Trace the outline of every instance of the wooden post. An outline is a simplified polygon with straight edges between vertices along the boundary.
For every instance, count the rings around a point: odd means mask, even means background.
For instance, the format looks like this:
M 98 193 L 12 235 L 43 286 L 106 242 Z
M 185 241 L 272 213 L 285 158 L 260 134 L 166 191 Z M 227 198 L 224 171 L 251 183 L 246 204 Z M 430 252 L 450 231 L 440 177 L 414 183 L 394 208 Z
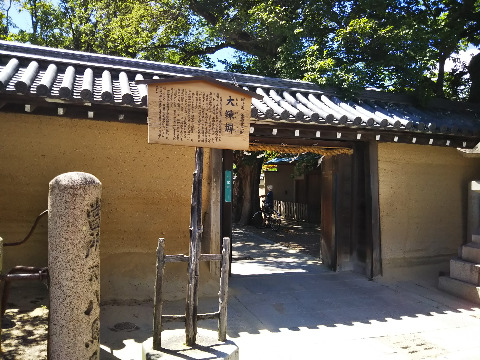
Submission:
M 222 175 L 222 149 L 210 149 L 210 172 L 210 193 L 209 210 L 205 219 L 204 230 L 203 237 L 209 240 L 207 244 L 209 248 L 201 250 L 213 254 L 221 254 L 221 211 Z M 210 273 L 216 276 L 220 276 L 221 264 L 219 261 L 211 261 L 209 265 Z
M 322 162 L 321 203 L 321 225 L 322 223 L 321 248 L 320 255 L 323 263 L 331 269 L 334 270 L 336 265 L 335 246 L 335 210 L 334 183 L 335 163 L 333 157 L 325 157 Z
M 185 321 L 186 329 L 186 346 L 194 346 L 196 342 L 197 326 L 198 300 L 199 259 L 201 252 L 201 242 L 200 242 L 202 230 L 201 216 L 202 210 L 202 187 L 203 165 L 203 148 L 197 147 L 195 154 L 195 171 L 193 175 L 193 180 L 191 204 L 190 246 L 189 256 L 188 273 L 189 280 L 187 292 L 186 311 L 186 317 Z
M 368 161 L 366 165 L 369 167 L 369 184 L 368 193 L 367 214 L 369 228 L 369 232 L 371 244 L 371 252 L 368 273 L 368 277 L 371 278 L 382 274 L 382 263 L 380 238 L 380 220 L 379 197 L 379 184 L 378 161 L 378 143 L 373 141 L 369 143 L 368 154 Z
M 156 275 L 155 292 L 154 302 L 153 325 L 153 350 L 160 350 L 161 348 L 162 317 L 162 312 L 163 298 L 162 293 L 163 279 L 165 263 L 164 248 L 165 244 L 163 238 L 159 238 L 158 242 L 157 251 Z
M 218 340 L 223 342 L 226 341 L 227 321 L 227 312 L 228 290 L 228 283 L 230 263 L 230 238 L 224 236 L 223 241 L 222 255 L 221 268 L 220 285 L 219 300 L 219 308 L 218 331 Z
M 226 171 L 232 172 L 233 168 L 233 150 L 223 150 L 223 174 L 222 195 L 221 200 L 222 198 L 221 231 L 221 238 L 227 237 L 230 238 L 230 247 L 232 242 L 232 204 L 231 200 L 226 202 L 225 195 L 225 177 Z M 232 259 L 232 253 L 230 248 L 230 258 L 229 260 L 231 265 Z M 231 275 L 231 273 L 228 274 Z

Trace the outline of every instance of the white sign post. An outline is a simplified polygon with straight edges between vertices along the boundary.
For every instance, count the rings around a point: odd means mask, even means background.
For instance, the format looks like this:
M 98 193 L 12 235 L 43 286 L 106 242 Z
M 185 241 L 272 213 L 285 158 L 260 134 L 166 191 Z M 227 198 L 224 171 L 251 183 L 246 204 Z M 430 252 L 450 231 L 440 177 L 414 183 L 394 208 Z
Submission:
M 249 146 L 249 123 L 251 115 L 251 98 L 259 95 L 228 84 L 207 78 L 182 78 L 177 79 L 151 80 L 156 82 L 148 82 L 148 105 L 149 109 L 148 118 L 148 142 L 152 143 L 191 146 L 239 150 L 247 150 Z
M 234 86 L 206 77 L 188 77 L 157 80 L 143 80 L 136 83 L 148 84 L 148 143 L 189 146 L 195 146 L 195 169 L 192 189 L 190 233 L 190 243 L 188 261 L 188 274 L 189 280 L 185 316 L 169 316 L 161 314 L 163 268 L 166 262 L 186 261 L 188 257 L 181 255 L 163 255 L 163 239 L 159 243 L 154 305 L 154 330 L 153 349 L 158 351 L 161 347 L 161 339 L 162 319 L 166 321 L 177 320 L 186 322 L 186 346 L 195 346 L 196 340 L 198 319 L 218 318 L 219 324 L 218 337 L 220 341 L 226 341 L 226 302 L 228 290 L 228 275 L 230 239 L 224 239 L 224 246 L 228 246 L 228 251 L 224 250 L 222 254 L 201 254 L 200 243 L 202 231 L 202 187 L 203 165 L 203 147 L 223 149 L 244 150 L 249 149 L 249 134 L 252 97 L 261 98 L 261 96 Z M 198 286 L 199 264 L 201 260 L 222 262 L 220 285 L 219 311 L 212 314 L 198 314 Z

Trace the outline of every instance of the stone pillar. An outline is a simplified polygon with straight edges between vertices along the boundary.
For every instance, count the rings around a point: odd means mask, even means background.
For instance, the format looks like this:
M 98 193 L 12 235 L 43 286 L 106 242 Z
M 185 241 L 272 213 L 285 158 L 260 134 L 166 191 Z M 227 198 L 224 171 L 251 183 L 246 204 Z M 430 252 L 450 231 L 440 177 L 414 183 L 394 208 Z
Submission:
M 0 274 L 3 274 L 3 240 L 0 236 Z M 0 355 L 2 352 L 2 348 L 1 339 L 2 335 L 1 324 L 0 327 Z M 3 291 L 4 282 L 2 280 L 2 283 L 0 285 L 0 291 L 4 292 Z
M 4 273 L 3 272 L 3 240 L 0 236 L 0 274 Z
M 205 247 L 206 252 L 213 254 L 217 254 L 221 253 L 221 229 L 220 225 L 221 213 L 221 201 L 222 179 L 222 149 L 210 149 L 210 167 L 209 171 L 210 177 L 210 201 L 204 228 L 204 233 L 203 238 L 208 240 L 208 246 Z M 210 273 L 217 276 L 220 276 L 221 267 L 219 261 L 211 261 L 209 266 L 210 268 Z
M 469 183 L 468 196 L 468 210 L 467 233 L 467 243 L 472 241 L 472 236 L 476 235 L 479 236 L 480 234 L 480 181 L 472 181 Z
M 100 286 L 100 265 L 99 258 L 100 224 L 101 182 L 91 174 L 79 172 L 72 172 L 57 176 L 49 183 L 48 214 L 48 263 L 50 283 L 49 360 L 98 360 L 100 356 L 100 344 L 99 340 L 100 326 L 99 318 Z

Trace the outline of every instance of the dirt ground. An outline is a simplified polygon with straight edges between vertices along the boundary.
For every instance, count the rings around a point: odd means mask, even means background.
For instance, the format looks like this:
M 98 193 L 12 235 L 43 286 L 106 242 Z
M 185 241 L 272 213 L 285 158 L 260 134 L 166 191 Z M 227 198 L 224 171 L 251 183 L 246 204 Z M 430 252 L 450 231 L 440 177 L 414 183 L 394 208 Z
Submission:
M 2 319 L 2 331 L 1 335 L 2 359 L 7 360 L 47 360 L 48 314 L 48 289 L 42 282 L 24 282 L 12 286 L 6 312 Z M 258 229 L 252 226 L 236 227 L 265 238 L 294 250 L 306 253 L 318 258 L 320 254 L 320 227 L 317 225 L 292 221 L 282 221 L 282 226 L 277 232 L 269 228 Z
M 1 337 L 2 355 L 2 359 L 7 360 L 42 360 L 47 359 L 48 314 L 48 291 L 45 285 L 39 282 L 23 282 L 20 286 L 12 286 L 6 312 L 2 319 L 2 333 Z

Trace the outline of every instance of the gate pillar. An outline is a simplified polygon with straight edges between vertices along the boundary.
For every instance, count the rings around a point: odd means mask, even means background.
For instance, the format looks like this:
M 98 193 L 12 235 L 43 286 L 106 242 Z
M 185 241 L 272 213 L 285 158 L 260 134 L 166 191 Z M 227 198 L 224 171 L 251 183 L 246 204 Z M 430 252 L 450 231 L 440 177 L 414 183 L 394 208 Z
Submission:
M 50 311 L 48 360 L 79 359 L 99 360 L 100 352 L 99 334 L 100 330 L 99 314 L 100 290 L 100 266 L 99 257 L 101 182 L 91 174 L 79 172 L 70 172 L 56 177 L 49 183 L 48 214 L 48 264 L 50 280 Z

